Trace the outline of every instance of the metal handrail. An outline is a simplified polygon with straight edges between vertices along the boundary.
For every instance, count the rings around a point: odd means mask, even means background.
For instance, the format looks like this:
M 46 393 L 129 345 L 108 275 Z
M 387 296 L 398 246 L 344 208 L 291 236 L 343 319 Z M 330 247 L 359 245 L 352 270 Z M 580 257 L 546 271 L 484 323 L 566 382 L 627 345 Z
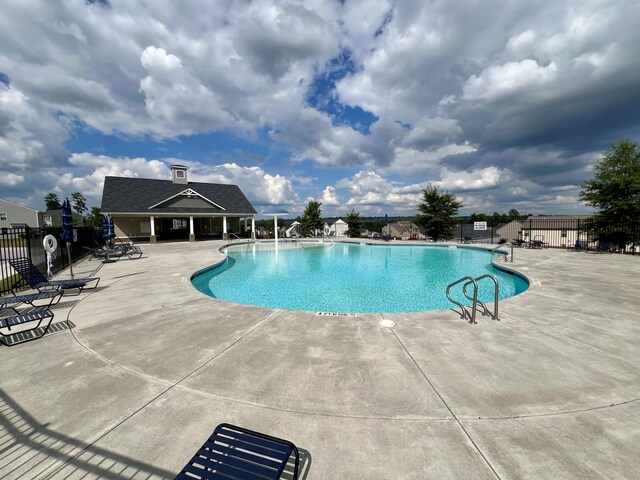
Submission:
M 459 314 L 462 319 L 466 319 L 469 318 L 469 323 L 476 324 L 475 318 L 476 314 L 477 306 L 477 293 L 478 289 L 476 280 L 472 277 L 466 276 L 448 285 L 446 292 L 446 295 L 450 302 L 460 307 L 462 311 L 458 312 L 455 308 L 452 308 L 453 311 Z M 470 315 L 466 308 L 463 304 L 451 298 L 450 291 L 452 287 L 465 281 L 474 285 L 474 294 L 472 300 L 472 312 Z
M 478 304 L 483 308 L 482 316 L 489 316 L 495 320 L 499 321 L 498 313 L 499 303 L 499 283 L 496 277 L 490 274 L 485 274 L 475 278 L 477 289 L 477 283 L 484 278 L 488 278 L 492 280 L 494 284 L 494 312 L 492 315 L 489 311 L 487 307 L 481 300 L 477 300 Z M 467 282 L 467 283 L 463 285 L 463 293 L 468 300 L 474 300 L 467 294 L 466 290 L 467 286 L 471 284 L 471 282 Z
M 510 257 L 509 254 L 503 254 L 506 263 L 508 261 L 513 264 L 513 252 L 514 246 L 512 242 L 506 242 L 502 244 L 499 244 L 489 250 L 491 253 L 495 255 L 497 250 L 506 246 L 511 248 L 510 249 Z

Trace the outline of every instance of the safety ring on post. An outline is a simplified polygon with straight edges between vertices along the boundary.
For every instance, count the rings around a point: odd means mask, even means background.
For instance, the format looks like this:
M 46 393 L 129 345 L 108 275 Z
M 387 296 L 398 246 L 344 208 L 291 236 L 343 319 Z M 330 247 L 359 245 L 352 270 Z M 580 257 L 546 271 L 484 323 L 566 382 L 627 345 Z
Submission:
M 43 245 L 46 252 L 51 254 L 55 252 L 57 248 L 57 242 L 56 238 L 52 235 L 46 235 L 43 240 Z

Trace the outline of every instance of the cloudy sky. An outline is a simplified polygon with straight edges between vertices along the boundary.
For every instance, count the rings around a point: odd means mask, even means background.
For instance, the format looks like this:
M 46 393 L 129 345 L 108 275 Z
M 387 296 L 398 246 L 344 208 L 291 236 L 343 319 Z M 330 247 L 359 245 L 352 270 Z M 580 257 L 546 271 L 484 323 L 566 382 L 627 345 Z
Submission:
M 591 177 L 592 166 L 611 143 L 625 137 L 640 142 L 640 9 L 636 0 L 578 1 L 536 0 L 343 0 L 260 0 L 174 1 L 2 0 L 0 23 L 0 197 L 44 209 L 43 197 L 52 190 L 61 198 L 79 190 L 92 206 L 100 206 L 104 175 L 168 178 L 170 163 L 189 165 L 189 180 L 238 184 L 259 211 L 277 206 L 299 215 L 310 198 L 322 201 L 324 215 L 343 215 L 353 208 L 363 215 L 414 215 L 422 186 L 433 183 L 456 193 L 464 204 L 463 213 L 517 210 L 524 213 L 574 214 L 591 211 L 577 200 L 577 184 Z

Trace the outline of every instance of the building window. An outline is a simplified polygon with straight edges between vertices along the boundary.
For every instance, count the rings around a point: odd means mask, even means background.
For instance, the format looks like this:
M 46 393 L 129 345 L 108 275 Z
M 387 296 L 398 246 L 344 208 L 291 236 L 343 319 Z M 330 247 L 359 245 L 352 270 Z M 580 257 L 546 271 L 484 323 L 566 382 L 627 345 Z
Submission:
M 182 171 L 177 170 L 176 173 L 176 177 L 179 178 L 184 178 L 184 172 Z
M 7 221 L 8 217 L 7 218 L 7 213 L 3 212 L 0 212 L 0 221 Z
M 562 229 L 561 232 L 561 236 L 562 238 L 566 238 L 567 236 L 567 229 Z
M 172 230 L 188 229 L 186 228 L 188 228 L 187 220 L 185 219 L 172 219 Z

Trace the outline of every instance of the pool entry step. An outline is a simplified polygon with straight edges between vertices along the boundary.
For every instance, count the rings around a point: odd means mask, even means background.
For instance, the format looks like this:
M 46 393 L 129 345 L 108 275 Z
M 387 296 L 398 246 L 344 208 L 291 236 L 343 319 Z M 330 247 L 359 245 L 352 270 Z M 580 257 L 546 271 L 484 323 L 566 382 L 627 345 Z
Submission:
M 470 324 L 476 324 L 476 315 L 478 304 L 482 309 L 482 316 L 488 316 L 495 320 L 499 321 L 498 313 L 499 293 L 499 283 L 495 276 L 489 274 L 485 274 L 478 277 L 465 276 L 448 285 L 446 291 L 446 295 L 449 301 L 459 307 L 460 311 L 453 308 L 451 309 L 459 314 L 462 319 L 468 319 Z M 492 314 L 487 307 L 482 301 L 478 299 L 478 282 L 484 279 L 488 279 L 492 281 L 494 286 L 494 310 Z M 462 283 L 462 293 L 472 304 L 470 308 L 460 302 L 455 300 L 451 296 L 451 289 Z M 473 286 L 473 291 L 471 295 L 466 291 L 469 286 Z

